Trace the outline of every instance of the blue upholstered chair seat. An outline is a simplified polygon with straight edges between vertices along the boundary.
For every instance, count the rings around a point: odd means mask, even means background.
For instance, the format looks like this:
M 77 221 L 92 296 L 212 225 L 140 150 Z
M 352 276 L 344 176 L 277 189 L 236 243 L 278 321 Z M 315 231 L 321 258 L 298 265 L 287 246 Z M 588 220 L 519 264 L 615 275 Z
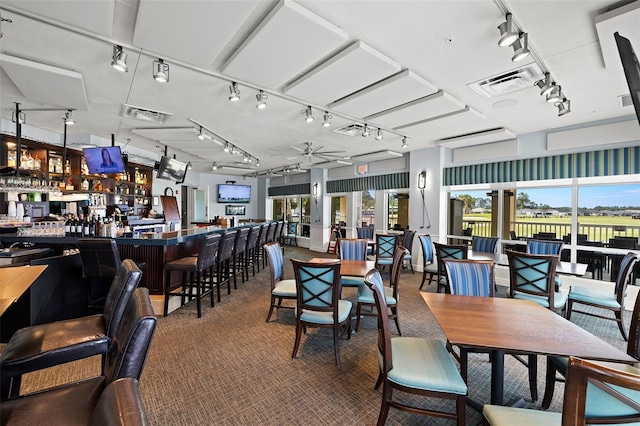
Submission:
M 516 408 L 505 406 L 499 406 L 486 404 L 483 408 L 484 415 L 488 422 L 492 426 L 509 426 L 513 425 L 526 426 L 537 426 L 541 425 L 550 426 L 560 426 L 562 421 L 562 413 L 520 408 Z
M 364 279 L 363 277 L 351 276 L 345 276 L 341 277 L 341 284 L 342 286 L 353 287 L 360 287 L 364 285 Z
M 333 324 L 333 312 L 319 312 L 303 310 L 300 319 L 305 322 L 320 324 Z M 350 314 L 350 312 L 353 304 L 349 301 L 343 300 L 339 300 L 338 305 L 338 322 L 342 322 L 346 320 Z
M 556 288 L 558 288 L 562 286 L 562 279 L 560 277 L 556 276 L 555 279 L 555 284 Z
M 387 379 L 397 384 L 424 390 L 447 392 L 462 395 L 467 394 L 467 386 L 459 374 L 458 369 L 442 341 L 420 338 L 398 337 L 391 339 L 391 344 L 393 356 L 393 366 L 387 375 Z M 382 369 L 382 356 L 378 355 L 379 362 Z
M 436 274 L 438 273 L 438 267 L 437 263 L 433 262 L 433 263 L 427 265 L 425 268 L 426 271 L 431 273 Z
M 587 303 L 592 303 L 613 308 L 620 308 L 620 305 L 616 299 L 616 294 L 612 292 L 593 289 L 577 286 L 571 286 L 569 294 L 570 299 Z
M 404 259 L 406 260 L 410 260 L 412 258 L 411 254 L 405 254 Z
M 274 289 L 272 291 L 273 296 L 285 297 L 296 297 L 296 284 L 295 279 L 288 279 L 286 280 L 282 280 L 277 282 Z
M 531 295 L 525 293 L 517 292 L 516 290 L 514 297 L 516 299 L 526 300 L 530 300 L 535 302 L 547 308 L 549 308 L 548 300 L 544 297 Z M 563 293 L 557 292 L 554 295 L 554 309 L 559 309 L 566 304 L 567 297 Z
M 366 303 L 371 304 L 375 303 L 373 291 L 365 285 L 358 287 L 358 299 L 357 299 L 359 303 Z M 396 305 L 397 301 L 395 297 L 393 297 L 393 289 L 390 287 L 384 286 L 385 297 L 387 305 Z
M 378 259 L 377 263 L 381 265 L 392 265 L 393 261 L 393 259 L 391 258 L 382 258 Z

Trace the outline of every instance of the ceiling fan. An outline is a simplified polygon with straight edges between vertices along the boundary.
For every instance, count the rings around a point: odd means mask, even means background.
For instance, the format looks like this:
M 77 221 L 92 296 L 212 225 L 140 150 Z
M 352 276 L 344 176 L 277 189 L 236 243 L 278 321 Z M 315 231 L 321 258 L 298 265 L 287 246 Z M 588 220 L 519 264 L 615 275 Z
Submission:
M 301 148 L 292 145 L 291 147 L 300 152 L 297 154 L 292 156 L 284 157 L 285 160 L 290 161 L 300 157 L 308 157 L 308 162 L 312 162 L 312 158 L 318 158 L 327 161 L 331 161 L 337 158 L 343 158 L 343 155 L 335 155 L 338 154 L 344 153 L 347 151 L 321 151 L 325 146 L 321 146 L 317 148 L 312 148 L 312 142 L 304 142 L 305 147 Z M 283 154 L 270 154 L 280 156 Z

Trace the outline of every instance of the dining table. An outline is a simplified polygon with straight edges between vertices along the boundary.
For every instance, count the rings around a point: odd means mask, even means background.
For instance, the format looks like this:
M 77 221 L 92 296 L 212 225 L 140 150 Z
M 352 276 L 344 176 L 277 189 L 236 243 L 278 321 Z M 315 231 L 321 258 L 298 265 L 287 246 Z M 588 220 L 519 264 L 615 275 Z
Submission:
M 363 260 L 341 260 L 340 275 L 343 276 L 364 277 L 368 271 L 375 268 L 375 261 Z M 309 262 L 319 263 L 334 262 L 338 259 L 316 258 L 312 258 Z
M 504 353 L 568 356 L 573 356 L 593 360 L 635 364 L 637 360 L 559 315 L 532 301 L 505 298 L 465 296 L 422 292 L 423 298 L 449 342 L 453 345 L 482 349 L 491 352 L 491 404 L 504 405 Z
M 33 283 L 42 273 L 47 267 L 47 265 L 36 265 L 34 266 L 28 266 L 8 267 L 0 268 L 0 317 L 28 290 Z

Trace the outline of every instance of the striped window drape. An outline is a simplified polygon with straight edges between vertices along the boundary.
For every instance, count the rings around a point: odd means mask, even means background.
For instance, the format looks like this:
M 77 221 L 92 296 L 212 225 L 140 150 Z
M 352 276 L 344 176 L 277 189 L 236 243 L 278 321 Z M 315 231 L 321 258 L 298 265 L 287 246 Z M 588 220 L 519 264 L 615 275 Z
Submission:
M 306 183 L 298 184 L 282 186 L 268 188 L 268 196 L 276 196 L 299 195 L 309 195 L 311 191 L 309 182 Z
M 612 176 L 630 174 L 640 174 L 640 146 L 623 148 L 581 153 L 559 155 L 547 157 L 516 160 L 445 168 L 443 172 L 443 182 L 444 186 L 459 185 L 524 181 L 584 177 Z
M 368 176 L 330 181 L 326 182 L 327 188 L 327 193 L 350 192 L 373 190 L 398 189 L 409 188 L 409 172 L 400 172 L 391 174 L 372 176 Z

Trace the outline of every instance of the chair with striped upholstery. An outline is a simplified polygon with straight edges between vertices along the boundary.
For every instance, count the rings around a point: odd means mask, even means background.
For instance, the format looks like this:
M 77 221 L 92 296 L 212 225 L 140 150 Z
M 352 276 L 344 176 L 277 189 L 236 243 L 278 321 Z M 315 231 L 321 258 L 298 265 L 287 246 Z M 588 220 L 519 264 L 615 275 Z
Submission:
M 390 407 L 413 413 L 456 420 L 458 426 L 465 425 L 465 407 L 467 387 L 444 343 L 440 340 L 415 337 L 397 337 L 391 338 L 389 318 L 386 314 L 388 308 L 382 278 L 378 270 L 373 269 L 365 277 L 365 284 L 372 290 L 378 314 L 378 352 L 377 356 L 380 370 L 375 389 L 383 385 L 381 406 L 377 424 L 381 426 L 385 423 Z M 410 394 L 451 400 L 455 401 L 455 413 L 412 405 L 392 399 L 394 389 Z
M 367 248 L 368 241 L 364 239 L 351 239 L 341 238 L 338 240 L 339 248 L 339 255 L 341 260 L 366 260 Z M 358 277 L 344 276 L 340 278 L 342 287 L 358 287 L 364 285 L 363 277 Z
M 469 245 L 449 245 L 437 243 L 433 243 L 434 245 L 437 258 L 437 265 L 438 269 L 437 276 L 437 292 L 439 293 L 442 288 L 449 292 L 449 286 L 447 278 L 445 266 L 443 261 L 447 259 L 467 259 Z
M 573 425 L 600 424 L 640 424 L 640 369 L 619 364 L 592 362 L 572 357 L 568 361 L 568 374 L 565 389 L 562 413 L 491 405 L 484 405 L 483 413 L 488 423 L 493 426 L 514 425 L 526 426 L 533 425 Z
M 263 245 L 269 260 L 271 282 L 271 296 L 270 307 L 266 322 L 269 322 L 274 309 L 286 308 L 287 309 L 294 309 L 296 306 L 282 305 L 282 301 L 286 299 L 292 300 L 296 300 L 296 288 L 295 279 L 284 280 L 284 271 L 283 258 L 280 246 L 278 242 L 273 242 Z
M 392 265 L 393 261 L 393 254 L 396 246 L 398 235 L 390 234 L 376 234 L 376 238 L 375 267 L 378 269 L 384 269 L 384 267 Z
M 491 253 L 495 253 L 496 251 L 498 239 L 497 237 L 486 237 L 472 236 L 472 249 L 475 251 Z
M 430 235 L 421 235 L 418 237 L 421 245 L 423 256 L 423 275 L 421 284 L 419 289 L 421 290 L 423 287 L 427 278 L 427 275 L 429 275 L 428 285 L 429 283 L 429 286 L 435 277 L 437 280 L 438 271 L 438 267 L 437 262 L 434 262 L 434 254 L 433 243 Z
M 345 336 L 350 340 L 351 334 L 351 314 L 352 302 L 340 299 L 341 288 L 340 279 L 340 261 L 317 263 L 300 261 L 295 259 L 291 259 L 295 275 L 297 299 L 296 312 L 296 334 L 292 357 L 296 358 L 302 335 L 310 327 L 332 328 L 333 334 L 334 348 L 336 364 L 340 366 L 340 351 L 339 338 Z
M 391 269 L 389 286 L 384 286 L 383 288 L 386 299 L 386 303 L 389 309 L 388 315 L 390 320 L 394 319 L 399 335 L 403 335 L 400 328 L 397 306 L 399 299 L 399 280 L 403 262 L 407 249 L 402 246 L 396 246 L 394 253 L 393 263 Z M 358 288 L 358 293 L 356 313 L 356 319 L 355 332 L 359 330 L 361 316 L 373 316 L 377 317 L 376 307 L 374 299 L 373 292 L 365 284 Z M 362 311 L 363 306 L 371 307 L 370 311 Z
M 403 266 L 404 269 L 404 261 L 408 261 L 412 273 L 414 273 L 412 262 L 412 252 L 413 242 L 416 232 L 414 231 L 407 230 L 404 231 L 402 238 L 402 246 L 406 248 L 407 251 L 404 257 Z
M 357 238 L 359 239 L 372 240 L 374 239 L 374 227 L 372 226 L 366 226 L 362 227 L 356 228 L 357 234 Z M 367 248 L 367 255 L 374 255 L 373 247 L 371 246 Z

